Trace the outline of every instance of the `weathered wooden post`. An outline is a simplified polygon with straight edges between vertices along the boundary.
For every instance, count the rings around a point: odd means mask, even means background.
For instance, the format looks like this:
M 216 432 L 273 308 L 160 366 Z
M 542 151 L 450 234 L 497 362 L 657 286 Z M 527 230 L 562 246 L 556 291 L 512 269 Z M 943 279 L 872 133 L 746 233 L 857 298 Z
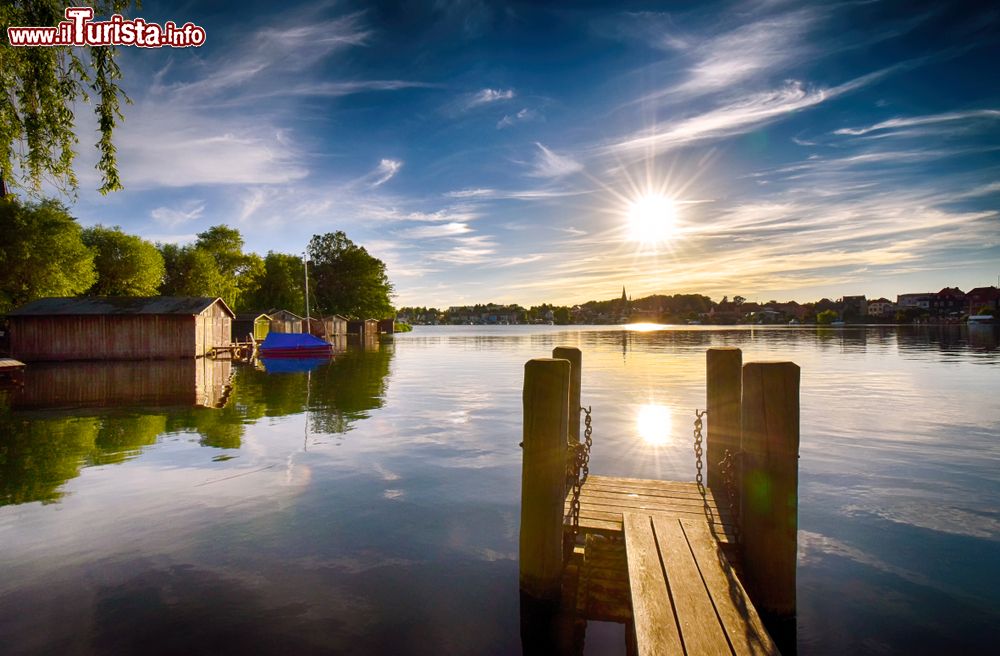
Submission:
M 728 449 L 734 457 L 741 451 L 740 436 L 742 378 L 742 350 L 734 347 L 719 347 L 707 349 L 707 404 L 708 418 L 706 443 L 707 486 L 715 490 L 723 490 L 724 480 L 719 466 Z
M 741 418 L 743 461 L 741 488 L 743 558 L 749 593 L 758 609 L 769 616 L 779 618 L 795 615 L 796 602 L 797 498 L 799 434 L 799 402 L 800 368 L 792 362 L 751 362 L 743 366 L 742 386 L 743 390 Z
M 539 358 L 526 362 L 523 389 L 523 452 L 520 537 L 519 548 L 521 594 L 533 599 L 557 602 L 560 594 L 563 565 L 563 530 L 566 476 L 566 466 L 571 370 L 570 361 L 562 359 Z
M 557 347 L 553 349 L 552 357 L 556 359 L 564 359 L 569 361 L 571 365 L 571 370 L 569 404 L 569 441 L 577 445 L 580 441 L 580 420 L 582 369 L 582 353 L 580 349 L 575 347 Z

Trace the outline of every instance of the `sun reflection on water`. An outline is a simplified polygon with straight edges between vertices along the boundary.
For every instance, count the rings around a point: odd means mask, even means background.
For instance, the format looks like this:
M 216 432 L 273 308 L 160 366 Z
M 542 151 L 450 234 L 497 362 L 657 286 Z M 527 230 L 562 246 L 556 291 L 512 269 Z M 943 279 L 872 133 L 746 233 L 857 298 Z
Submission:
M 672 413 L 669 407 L 657 404 L 646 404 L 639 406 L 636 417 L 636 423 L 638 434 L 646 444 L 656 446 L 662 446 L 670 443 L 672 430 Z

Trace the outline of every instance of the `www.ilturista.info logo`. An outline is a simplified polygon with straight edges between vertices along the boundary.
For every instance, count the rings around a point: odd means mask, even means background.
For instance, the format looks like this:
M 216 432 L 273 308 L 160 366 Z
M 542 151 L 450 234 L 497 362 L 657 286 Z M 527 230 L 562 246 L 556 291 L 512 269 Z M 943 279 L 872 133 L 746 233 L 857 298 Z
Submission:
M 89 7 L 68 7 L 65 11 L 66 20 L 61 22 L 55 27 L 7 27 L 9 45 L 17 47 L 44 46 L 99 46 L 122 45 L 148 48 L 171 47 L 196 47 L 204 44 L 206 37 L 205 29 L 190 22 L 179 27 L 171 20 L 162 25 L 147 22 L 141 18 L 127 19 L 117 13 L 106 21 L 93 21 L 94 9 Z

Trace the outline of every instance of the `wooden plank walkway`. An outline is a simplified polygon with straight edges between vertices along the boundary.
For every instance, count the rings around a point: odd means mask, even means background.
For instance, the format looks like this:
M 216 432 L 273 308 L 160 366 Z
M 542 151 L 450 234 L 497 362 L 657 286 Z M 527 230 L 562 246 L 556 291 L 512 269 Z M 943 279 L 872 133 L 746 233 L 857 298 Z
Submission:
M 681 518 L 701 519 L 707 522 L 710 517 L 713 532 L 732 561 L 736 553 L 734 523 L 726 503 L 719 504 L 711 490 L 704 488 L 704 496 L 696 483 L 599 476 L 593 475 L 586 480 L 581 491 L 579 528 L 582 534 L 593 534 L 615 537 L 621 536 L 623 532 L 622 516 L 624 512 L 637 511 Z M 565 510 L 569 512 L 569 497 Z
M 576 606 L 582 616 L 593 620 L 627 622 L 631 628 L 632 654 L 779 654 L 739 580 L 734 564 L 740 564 L 732 516 L 726 503 L 719 504 L 713 492 L 694 483 L 597 476 L 589 476 L 580 493 L 579 531 L 584 536 L 576 551 L 579 576 Z
M 779 654 L 777 649 L 705 521 L 700 520 L 625 512 L 623 521 L 633 613 L 635 653 L 641 656 L 668 654 L 725 654 L 746 655 Z

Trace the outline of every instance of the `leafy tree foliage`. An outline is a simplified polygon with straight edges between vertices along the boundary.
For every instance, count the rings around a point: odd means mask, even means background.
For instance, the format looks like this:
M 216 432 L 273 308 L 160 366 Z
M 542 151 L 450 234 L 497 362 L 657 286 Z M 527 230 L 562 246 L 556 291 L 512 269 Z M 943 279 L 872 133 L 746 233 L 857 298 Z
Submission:
M 173 244 L 160 244 L 158 247 L 163 258 L 165 267 L 165 273 L 160 293 L 169 296 L 220 296 L 229 303 L 232 299 L 226 299 L 226 294 L 232 292 L 234 288 L 230 281 L 225 280 L 219 271 L 214 257 L 208 251 L 192 246 L 180 246 Z
M 319 311 L 328 314 L 338 313 L 353 318 L 380 318 L 388 316 L 393 312 L 390 298 L 393 288 L 387 277 L 385 264 L 368 253 L 366 249 L 353 243 L 342 230 L 312 237 L 308 249 L 312 262 L 311 278 L 315 283 L 315 294 Z
M 124 233 L 119 227 L 109 228 L 100 225 L 82 230 L 82 240 L 93 252 L 97 281 L 87 292 L 92 295 L 109 296 L 150 296 L 156 294 L 164 277 L 164 258 L 153 244 L 137 236 Z
M 263 273 L 255 279 L 255 285 L 247 288 L 247 296 L 241 301 L 241 307 L 264 310 L 272 308 L 288 309 L 293 312 L 304 312 L 304 275 L 302 257 L 271 251 L 263 260 Z
M 0 96 L 0 179 L 39 190 L 43 180 L 50 180 L 66 189 L 76 189 L 77 179 L 73 167 L 77 143 L 74 109 L 79 101 L 89 102 L 92 96 L 100 136 L 96 145 L 101 155 L 96 166 L 102 175 L 101 193 L 122 189 L 117 167 L 116 150 L 112 138 L 115 127 L 122 116 L 119 105 L 128 99 L 118 85 L 121 75 L 114 47 L 73 48 L 69 47 L 11 47 L 7 41 L 7 26 L 54 26 L 64 18 L 65 3 L 48 0 L 6 0 L 0 4 L 0 89 L 5 90 Z M 94 7 L 96 16 L 124 13 L 133 3 L 126 0 L 91 0 L 82 4 Z
M 830 309 L 826 309 L 817 313 L 816 318 L 816 323 L 823 325 L 828 325 L 834 321 L 838 320 L 839 316 L 837 312 Z
M 165 273 L 160 292 L 165 295 L 219 296 L 233 309 L 253 307 L 252 300 L 264 274 L 264 262 L 257 254 L 243 254 L 244 241 L 239 230 L 218 224 L 199 234 L 195 244 L 183 247 L 170 244 L 160 244 L 158 248 L 164 259 Z
M 0 312 L 9 310 L 29 301 L 48 296 L 73 296 L 90 288 L 96 280 L 92 253 L 81 240 L 81 228 L 60 203 L 50 200 L 34 203 L 23 204 L 11 196 L 0 199 Z

